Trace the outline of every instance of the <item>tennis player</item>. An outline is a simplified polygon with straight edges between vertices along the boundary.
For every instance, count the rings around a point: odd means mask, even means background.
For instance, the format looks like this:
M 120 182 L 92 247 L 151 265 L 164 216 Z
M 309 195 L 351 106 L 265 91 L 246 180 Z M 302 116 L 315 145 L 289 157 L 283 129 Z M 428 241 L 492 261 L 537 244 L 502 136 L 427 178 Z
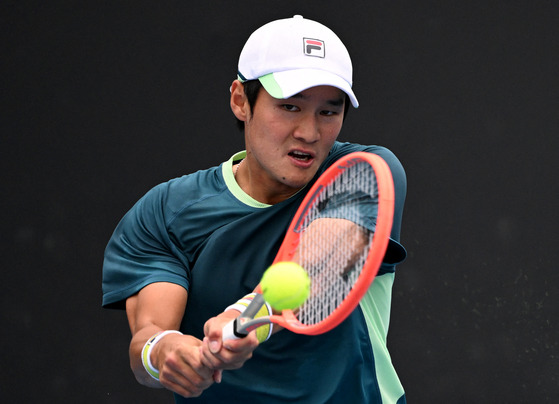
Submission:
M 407 255 L 399 242 L 406 187 L 405 173 L 395 154 L 383 147 L 337 142 L 349 105 L 358 108 L 358 101 L 352 89 L 352 64 L 347 50 L 336 34 L 320 23 L 298 16 L 265 24 L 250 36 L 240 55 L 237 76 L 231 86 L 230 106 L 244 133 L 246 150 L 236 153 L 228 160 L 214 167 L 176 178 L 155 187 L 137 202 L 119 223 L 106 248 L 103 272 L 103 307 L 126 310 L 132 337 L 129 352 L 132 371 L 141 384 L 153 387 L 164 387 L 174 392 L 176 402 L 209 403 L 405 403 L 404 391 L 392 364 L 386 344 L 395 267 Z M 221 331 L 224 325 L 239 314 L 244 304 L 241 298 L 252 291 L 274 258 L 289 224 L 309 185 L 330 165 L 340 157 L 353 151 L 364 151 L 380 155 L 388 164 L 394 177 L 396 204 L 390 244 L 378 276 L 357 309 L 338 327 L 320 336 L 304 336 L 282 330 L 269 337 L 257 336 L 254 330 L 247 338 L 221 342 Z

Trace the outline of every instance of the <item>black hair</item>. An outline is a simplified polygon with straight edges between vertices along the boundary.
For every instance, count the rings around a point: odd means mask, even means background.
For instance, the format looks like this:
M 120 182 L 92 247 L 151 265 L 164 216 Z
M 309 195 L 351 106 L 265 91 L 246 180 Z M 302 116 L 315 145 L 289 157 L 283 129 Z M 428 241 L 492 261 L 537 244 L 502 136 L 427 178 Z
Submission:
M 251 114 L 252 114 L 260 89 L 263 87 L 260 81 L 256 79 L 257 80 L 249 80 L 243 83 L 245 95 L 249 104 Z M 344 122 L 349 110 L 349 106 L 351 102 L 348 95 L 346 93 L 345 97 L 344 110 L 344 114 L 343 119 Z M 244 131 L 244 122 L 236 118 L 237 127 L 242 131 Z

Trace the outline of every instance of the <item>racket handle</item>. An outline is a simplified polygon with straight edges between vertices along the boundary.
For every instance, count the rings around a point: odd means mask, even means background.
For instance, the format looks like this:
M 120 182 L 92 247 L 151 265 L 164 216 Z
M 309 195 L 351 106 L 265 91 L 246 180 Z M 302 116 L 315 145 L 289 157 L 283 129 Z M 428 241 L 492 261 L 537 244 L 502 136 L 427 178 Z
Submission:
M 237 318 L 235 318 L 225 325 L 222 331 L 222 339 L 223 341 L 235 339 L 245 338 L 248 334 L 244 334 L 237 332 Z
M 252 301 L 242 313 L 238 317 L 231 321 L 223 327 L 222 334 L 222 340 L 227 340 L 245 338 L 249 333 L 244 331 L 239 330 L 239 323 L 246 324 L 246 322 L 241 322 L 241 319 L 245 320 L 249 320 L 253 319 L 265 302 L 261 294 L 256 293 Z

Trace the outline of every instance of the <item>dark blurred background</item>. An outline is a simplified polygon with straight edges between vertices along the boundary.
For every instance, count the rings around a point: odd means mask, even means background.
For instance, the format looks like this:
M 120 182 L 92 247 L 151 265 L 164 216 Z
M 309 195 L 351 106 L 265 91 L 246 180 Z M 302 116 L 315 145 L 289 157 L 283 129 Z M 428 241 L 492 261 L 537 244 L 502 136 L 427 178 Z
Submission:
M 250 33 L 268 21 L 300 14 L 330 26 L 348 46 L 354 63 L 354 88 L 362 106 L 350 112 L 340 139 L 387 146 L 397 154 L 407 170 L 409 185 L 402 238 L 410 258 L 399 268 L 395 285 L 389 345 L 410 403 L 464 402 L 489 403 L 555 402 L 559 397 L 558 253 L 557 175 L 559 140 L 559 3 L 552 1 L 316 1 L 290 2 L 221 0 L 204 2 L 166 1 L 2 2 L 0 17 L 2 33 L 0 143 L 1 195 L 1 296 L 0 400 L 4 402 L 171 403 L 170 393 L 138 386 L 129 370 L 127 351 L 130 336 L 124 312 L 101 310 L 101 268 L 104 247 L 119 219 L 149 188 L 170 178 L 218 164 L 243 147 L 242 135 L 236 130 L 228 102 L 229 86 L 235 77 L 238 54 Z

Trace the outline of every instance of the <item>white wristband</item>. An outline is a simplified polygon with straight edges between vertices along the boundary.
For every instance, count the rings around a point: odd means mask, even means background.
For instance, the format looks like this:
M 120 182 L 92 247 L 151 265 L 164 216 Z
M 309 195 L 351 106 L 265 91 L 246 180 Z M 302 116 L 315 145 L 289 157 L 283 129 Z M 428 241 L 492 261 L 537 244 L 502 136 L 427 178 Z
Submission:
M 236 310 L 242 313 L 244 312 L 244 311 L 252 301 L 256 293 L 252 293 L 248 294 L 239 300 L 235 303 L 227 307 L 224 311 L 232 310 Z
M 159 370 L 155 369 L 150 359 L 150 355 L 153 348 L 160 340 L 160 339 L 169 334 L 174 333 L 183 334 L 179 331 L 175 330 L 168 330 L 166 331 L 162 331 L 157 333 L 149 339 L 144 346 L 142 350 L 141 355 L 142 363 L 147 373 L 154 379 L 159 381 Z

